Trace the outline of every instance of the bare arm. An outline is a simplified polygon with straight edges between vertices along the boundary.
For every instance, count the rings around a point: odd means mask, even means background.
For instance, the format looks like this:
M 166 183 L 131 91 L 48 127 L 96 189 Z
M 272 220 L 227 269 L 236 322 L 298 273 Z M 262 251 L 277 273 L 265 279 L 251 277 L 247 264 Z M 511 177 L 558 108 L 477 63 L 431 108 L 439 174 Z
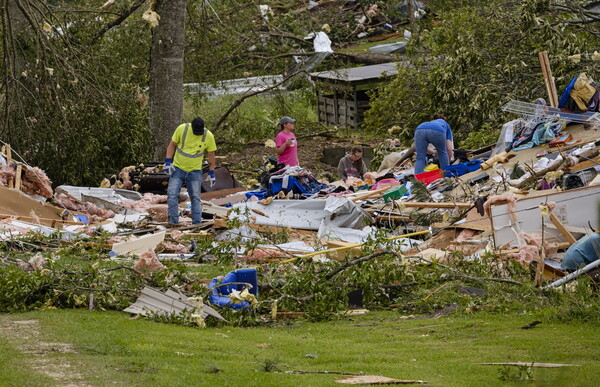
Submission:
M 208 159 L 210 166 L 210 170 L 215 170 L 216 164 L 215 152 L 213 150 L 212 152 L 208 152 Z
M 276 147 L 276 151 L 277 155 L 281 155 L 290 144 L 291 144 L 292 140 L 293 139 L 288 139 L 285 143 L 278 147 Z
M 174 155 L 176 147 L 177 147 L 177 143 L 171 140 L 167 147 L 166 154 L 166 158 L 170 158 L 172 159 Z
M 451 162 L 455 161 L 454 160 L 454 156 L 453 152 L 454 148 L 453 140 L 446 139 L 446 146 L 448 154 L 449 160 Z

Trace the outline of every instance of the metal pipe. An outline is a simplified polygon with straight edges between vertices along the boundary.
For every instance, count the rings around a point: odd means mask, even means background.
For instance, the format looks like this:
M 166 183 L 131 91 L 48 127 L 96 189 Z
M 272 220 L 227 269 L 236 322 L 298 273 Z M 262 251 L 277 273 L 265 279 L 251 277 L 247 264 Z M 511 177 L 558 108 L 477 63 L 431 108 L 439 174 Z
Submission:
M 544 290 L 551 288 L 560 286 L 569 282 L 575 279 L 589 271 L 599 266 L 600 266 L 600 259 L 599 259 L 591 263 L 560 279 L 552 283 L 547 285 L 542 288 Z

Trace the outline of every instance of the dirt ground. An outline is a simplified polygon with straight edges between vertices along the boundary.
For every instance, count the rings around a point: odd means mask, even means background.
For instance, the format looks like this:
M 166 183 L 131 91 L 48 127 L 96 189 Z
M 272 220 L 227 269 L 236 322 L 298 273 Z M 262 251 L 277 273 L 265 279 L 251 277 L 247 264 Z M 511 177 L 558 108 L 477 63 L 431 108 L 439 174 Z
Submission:
M 337 178 L 337 171 L 336 167 L 322 162 L 324 149 L 329 148 L 345 147 L 348 151 L 356 142 L 340 138 L 312 137 L 314 138 L 298 138 L 299 144 L 298 153 L 300 165 L 311 172 L 318 178 L 329 173 Z M 256 171 L 263 165 L 263 161 L 270 157 L 277 157 L 274 149 L 257 144 L 249 144 L 245 149 L 228 152 L 225 156 L 220 157 L 219 164 L 228 166 L 231 171 Z M 362 143 L 363 146 L 370 145 Z

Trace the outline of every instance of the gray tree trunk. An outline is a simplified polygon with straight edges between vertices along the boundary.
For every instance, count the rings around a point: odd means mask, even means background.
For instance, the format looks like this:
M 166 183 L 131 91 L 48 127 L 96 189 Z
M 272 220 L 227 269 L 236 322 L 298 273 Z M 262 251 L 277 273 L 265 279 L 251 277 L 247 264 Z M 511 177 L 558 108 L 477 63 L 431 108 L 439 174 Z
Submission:
M 186 4 L 188 0 L 158 0 L 155 11 L 160 15 L 159 24 L 153 31 L 150 60 L 149 101 L 149 125 L 154 134 L 155 156 L 160 161 L 164 156 L 167 145 L 175 128 L 182 123 L 183 103 L 183 68 Z

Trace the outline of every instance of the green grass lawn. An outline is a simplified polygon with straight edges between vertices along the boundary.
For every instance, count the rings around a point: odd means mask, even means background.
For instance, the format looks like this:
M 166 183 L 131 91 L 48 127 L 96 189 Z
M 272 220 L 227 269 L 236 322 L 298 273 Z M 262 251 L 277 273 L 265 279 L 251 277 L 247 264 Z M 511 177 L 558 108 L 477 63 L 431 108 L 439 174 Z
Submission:
M 537 362 L 577 364 L 577 367 L 551 368 L 533 368 L 530 376 L 536 386 L 595 386 L 600 366 L 600 336 L 595 333 L 596 326 L 583 323 L 563 324 L 545 321 L 533 329 L 523 330 L 522 326 L 535 320 L 531 315 L 514 316 L 479 314 L 468 316 L 454 316 L 438 319 L 407 319 L 394 312 L 373 312 L 365 315 L 318 323 L 296 320 L 276 326 L 255 328 L 236 328 L 230 327 L 199 329 L 130 318 L 127 313 L 78 310 L 48 310 L 20 314 L 0 315 L 1 326 L 5 327 L 13 321 L 38 321 L 37 330 L 32 328 L 12 336 L 5 328 L 0 336 L 0 385 L 26 385 L 35 386 L 64 385 L 71 371 L 79 375 L 74 384 L 151 386 L 217 385 L 306 386 L 339 385 L 333 380 L 343 376 L 327 374 L 287 374 L 283 371 L 299 370 L 373 374 L 402 379 L 419 379 L 435 386 L 482 386 L 530 384 L 516 379 L 527 374 L 516 367 L 484 366 L 482 362 Z M 39 364 L 54 365 L 65 371 L 66 376 L 45 376 Z M 71 344 L 71 351 L 59 351 L 56 343 Z

